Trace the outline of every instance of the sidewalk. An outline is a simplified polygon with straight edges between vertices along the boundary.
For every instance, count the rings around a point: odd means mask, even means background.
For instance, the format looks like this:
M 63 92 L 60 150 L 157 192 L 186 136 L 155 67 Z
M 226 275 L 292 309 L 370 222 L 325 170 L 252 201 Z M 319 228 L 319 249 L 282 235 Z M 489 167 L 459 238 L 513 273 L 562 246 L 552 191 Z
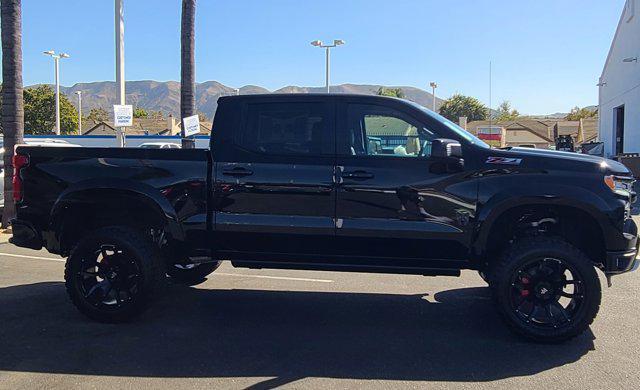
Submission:
M 2 230 L 0 232 L 0 244 L 8 243 L 8 241 L 11 236 L 11 235 L 10 231 Z

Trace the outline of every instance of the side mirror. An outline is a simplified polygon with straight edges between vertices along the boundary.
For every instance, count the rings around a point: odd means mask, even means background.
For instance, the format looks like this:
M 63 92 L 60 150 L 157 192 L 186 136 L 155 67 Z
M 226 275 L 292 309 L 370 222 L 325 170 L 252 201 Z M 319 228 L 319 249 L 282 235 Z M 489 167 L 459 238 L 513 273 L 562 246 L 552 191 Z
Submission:
M 458 141 L 450 139 L 439 138 L 432 141 L 431 150 L 431 157 L 444 158 L 453 158 L 462 159 L 462 149 L 461 145 Z

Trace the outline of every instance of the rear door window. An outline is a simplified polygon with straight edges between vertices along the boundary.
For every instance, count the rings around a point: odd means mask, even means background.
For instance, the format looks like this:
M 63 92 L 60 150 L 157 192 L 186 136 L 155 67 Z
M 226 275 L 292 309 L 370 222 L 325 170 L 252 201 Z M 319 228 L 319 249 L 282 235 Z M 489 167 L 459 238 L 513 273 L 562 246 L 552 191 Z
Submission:
M 325 106 L 323 103 L 293 102 L 284 102 L 280 103 L 269 103 L 247 104 L 245 122 L 240 131 L 235 134 L 235 145 L 249 152 L 271 155 L 312 156 L 332 154 L 333 150 Z

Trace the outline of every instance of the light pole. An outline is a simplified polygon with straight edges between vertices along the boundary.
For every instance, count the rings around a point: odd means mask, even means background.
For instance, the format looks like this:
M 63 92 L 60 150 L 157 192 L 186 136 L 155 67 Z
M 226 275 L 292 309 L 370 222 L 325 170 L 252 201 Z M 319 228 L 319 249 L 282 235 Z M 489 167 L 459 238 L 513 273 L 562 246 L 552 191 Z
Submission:
M 78 98 L 78 135 L 82 135 L 82 91 L 76 91 L 75 93 L 77 94 Z
M 311 46 L 312 45 L 316 47 L 325 48 L 326 54 L 326 84 L 325 82 L 326 93 L 330 93 L 330 49 L 345 44 L 345 40 L 334 40 L 332 45 L 324 45 L 321 40 L 316 40 L 311 42 Z
M 116 101 L 120 105 L 125 105 L 125 85 L 124 62 L 124 13 L 123 0 L 115 0 L 115 20 L 114 18 L 115 26 L 116 77 Z M 124 147 L 125 145 L 124 128 L 116 128 L 116 134 L 117 142 L 119 147 Z
M 438 86 L 436 82 L 431 82 L 430 85 L 432 89 L 432 109 L 435 113 L 436 111 L 436 96 L 435 91 Z
M 43 54 L 51 56 L 54 60 L 55 72 L 55 125 L 56 136 L 61 134 L 60 125 L 60 111 L 59 96 L 60 92 L 59 77 L 59 62 L 60 58 L 67 58 L 71 57 L 66 53 L 56 54 L 53 50 L 43 51 Z

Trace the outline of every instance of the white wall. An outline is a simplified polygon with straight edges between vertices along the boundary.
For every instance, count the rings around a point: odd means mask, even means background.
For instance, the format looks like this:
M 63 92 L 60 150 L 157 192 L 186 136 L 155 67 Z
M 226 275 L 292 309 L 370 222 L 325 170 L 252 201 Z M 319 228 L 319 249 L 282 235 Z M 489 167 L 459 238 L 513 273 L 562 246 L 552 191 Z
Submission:
M 624 63 L 623 59 L 627 58 L 640 57 L 640 0 L 627 0 L 614 40 L 609 57 L 602 76 L 600 82 L 606 84 L 599 87 L 599 140 L 605 143 L 605 156 L 613 155 L 615 146 L 614 139 L 615 120 L 614 109 L 624 104 L 625 108 L 625 125 L 624 144 L 623 148 L 625 153 L 640 153 L 640 65 L 639 61 Z

